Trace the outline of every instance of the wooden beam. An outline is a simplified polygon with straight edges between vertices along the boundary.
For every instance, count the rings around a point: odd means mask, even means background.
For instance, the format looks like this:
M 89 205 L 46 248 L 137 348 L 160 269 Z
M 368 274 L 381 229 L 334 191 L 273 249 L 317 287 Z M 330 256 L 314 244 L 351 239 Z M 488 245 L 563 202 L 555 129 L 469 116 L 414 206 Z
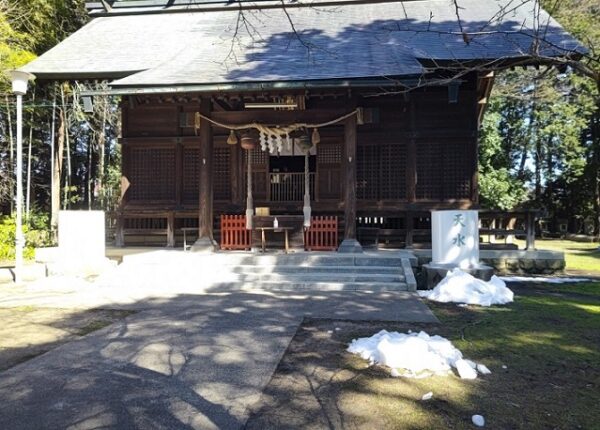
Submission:
M 345 142 L 344 149 L 344 156 L 342 162 L 344 167 L 345 179 L 344 184 L 345 204 L 344 239 L 356 239 L 356 177 L 357 131 L 357 124 L 356 117 L 354 115 L 344 121 L 344 138 Z
M 211 118 L 216 121 L 221 123 L 234 125 L 247 124 L 254 122 L 269 125 L 285 125 L 295 123 L 319 123 L 329 121 L 337 118 L 351 111 L 351 109 L 318 109 L 314 110 L 279 111 L 271 110 L 250 110 L 222 112 L 213 112 Z
M 202 121 L 199 132 L 200 142 L 200 161 L 199 206 L 199 239 L 206 239 L 213 240 L 213 210 L 212 206 L 213 200 L 213 150 L 212 127 L 207 121 Z M 202 98 L 200 106 L 200 112 L 206 116 L 210 115 L 211 107 L 210 98 Z

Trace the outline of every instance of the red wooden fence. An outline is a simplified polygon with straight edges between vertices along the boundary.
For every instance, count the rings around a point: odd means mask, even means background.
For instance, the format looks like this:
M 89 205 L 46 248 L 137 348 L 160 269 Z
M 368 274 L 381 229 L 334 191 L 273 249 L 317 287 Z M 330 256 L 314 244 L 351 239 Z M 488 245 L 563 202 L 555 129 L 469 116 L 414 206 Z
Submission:
M 251 231 L 246 229 L 246 219 L 245 215 L 221 215 L 221 243 L 220 245 L 221 249 L 232 250 L 251 250 Z
M 329 250 L 333 251 L 337 250 L 338 244 L 338 220 L 337 216 L 316 216 L 311 218 L 311 226 L 305 232 L 305 248 L 307 251 L 318 250 Z

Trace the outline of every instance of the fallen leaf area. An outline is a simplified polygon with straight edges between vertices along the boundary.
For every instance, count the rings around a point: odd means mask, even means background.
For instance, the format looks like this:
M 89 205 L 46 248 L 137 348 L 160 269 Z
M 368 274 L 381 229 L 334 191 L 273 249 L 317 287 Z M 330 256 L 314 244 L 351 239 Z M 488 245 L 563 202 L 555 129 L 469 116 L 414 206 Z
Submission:
M 472 417 L 477 414 L 485 417 L 485 427 L 497 429 L 556 429 L 597 428 L 600 418 L 600 328 L 600 283 L 551 285 L 539 283 L 511 283 L 510 287 L 515 293 L 515 302 L 506 305 L 487 307 L 474 306 L 460 307 L 454 304 L 428 303 L 442 324 L 424 324 L 306 319 L 296 333 L 261 399 L 254 407 L 246 429 L 300 428 L 391 429 L 474 428 Z M 473 380 L 461 379 L 455 372 L 419 378 L 395 377 L 388 366 L 374 364 L 346 350 L 353 340 L 372 336 L 382 330 L 404 333 L 423 331 L 449 339 L 465 356 L 488 367 L 492 372 Z

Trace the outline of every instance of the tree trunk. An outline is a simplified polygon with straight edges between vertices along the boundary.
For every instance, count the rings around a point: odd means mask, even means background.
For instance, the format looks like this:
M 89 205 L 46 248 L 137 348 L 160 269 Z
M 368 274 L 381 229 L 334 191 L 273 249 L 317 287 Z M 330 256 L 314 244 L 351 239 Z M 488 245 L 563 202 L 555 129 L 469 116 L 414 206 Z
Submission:
M 68 113 L 65 95 L 64 87 L 65 86 L 61 85 L 61 97 L 62 107 L 64 126 L 64 140 L 66 147 L 67 171 L 65 177 L 65 184 L 63 204 L 63 209 L 67 209 L 69 202 L 70 193 L 71 167 L 71 158 L 69 136 Z
M 27 163 L 26 194 L 26 199 L 25 220 L 27 224 L 30 218 L 31 196 L 31 172 L 32 144 L 33 134 L 34 114 L 34 110 L 32 107 L 31 115 L 31 119 L 29 132 L 28 151 Z M 35 89 L 32 94 L 32 105 L 35 101 Z
M 10 178 L 14 178 L 14 143 L 12 125 L 12 121 L 11 112 L 8 95 L 5 95 L 5 99 L 7 116 L 8 127 L 9 141 L 9 166 L 10 171 L 7 172 Z M 10 185 L 10 210 L 11 216 L 14 212 L 14 205 L 15 201 L 14 186 Z
M 55 135 L 56 144 L 54 147 L 52 173 L 53 177 L 51 195 L 51 228 L 55 239 L 56 237 L 58 226 L 58 215 L 60 208 L 60 190 L 62 171 L 65 134 L 65 114 L 62 108 L 58 110 L 58 115 L 59 125 Z
M 546 145 L 546 177 L 546 195 L 551 198 L 553 192 L 553 175 L 554 163 L 552 155 L 553 151 L 551 147 L 551 138 L 548 138 L 548 141 Z
M 529 148 L 526 142 L 524 142 L 521 154 L 521 156 L 518 173 L 518 178 L 522 180 L 524 179 L 525 175 L 525 168 L 528 156 L 528 152 Z
M 97 141 L 99 153 L 98 161 L 97 172 L 98 189 L 101 194 L 102 198 L 102 204 L 103 208 L 107 209 L 105 204 L 106 198 L 103 187 L 104 187 L 105 165 L 105 156 L 106 134 L 105 132 L 107 116 L 107 111 L 109 108 L 109 101 L 108 97 L 104 97 L 102 107 L 102 118 L 100 126 L 100 129 Z
M 542 158 L 542 144 L 540 139 L 536 135 L 535 148 L 535 200 L 539 203 L 541 196 L 541 180 Z
M 593 207 L 594 211 L 594 235 L 600 239 L 600 80 L 597 81 L 598 98 L 596 104 L 596 111 L 592 117 L 592 125 L 591 129 L 592 133 L 592 148 L 593 154 L 591 162 L 592 180 Z

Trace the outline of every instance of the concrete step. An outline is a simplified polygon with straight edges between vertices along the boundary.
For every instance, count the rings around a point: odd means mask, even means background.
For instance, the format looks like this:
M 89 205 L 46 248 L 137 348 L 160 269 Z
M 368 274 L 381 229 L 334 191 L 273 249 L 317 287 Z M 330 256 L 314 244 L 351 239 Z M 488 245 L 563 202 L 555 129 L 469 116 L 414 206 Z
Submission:
M 219 289 L 228 290 L 244 290 L 255 289 L 271 291 L 407 291 L 408 287 L 406 283 L 402 282 L 387 282 L 383 283 L 363 282 L 284 282 L 263 281 L 259 282 L 227 282 L 216 284 L 211 288 L 211 292 Z
M 354 254 L 342 254 L 334 252 L 325 252 L 317 253 L 301 252 L 289 254 L 261 254 L 246 252 L 232 252 L 198 253 L 167 250 L 158 250 L 153 253 L 129 255 L 123 256 L 123 262 L 131 264 L 167 264 L 171 263 L 178 264 L 189 262 L 193 264 L 207 265 L 212 267 L 221 266 L 231 266 L 248 265 L 271 266 L 279 265 L 284 266 L 348 266 L 367 267 L 371 266 L 384 267 L 401 267 L 403 259 L 408 259 L 413 267 L 417 262 L 412 252 L 397 252 L 389 253 L 385 252 Z
M 230 267 L 227 269 L 234 273 L 254 273 L 258 274 L 283 273 L 289 274 L 312 273 L 350 273 L 373 274 L 402 274 L 403 270 L 399 267 L 381 266 L 307 266 L 285 265 L 269 265 L 265 266 L 259 265 L 239 265 Z
M 312 283 L 318 282 L 355 283 L 396 283 L 405 281 L 404 275 L 400 274 L 368 274 L 346 273 L 296 273 L 292 274 L 278 273 L 232 273 L 223 275 L 223 279 L 242 282 L 258 282 L 303 283 L 307 282 Z

